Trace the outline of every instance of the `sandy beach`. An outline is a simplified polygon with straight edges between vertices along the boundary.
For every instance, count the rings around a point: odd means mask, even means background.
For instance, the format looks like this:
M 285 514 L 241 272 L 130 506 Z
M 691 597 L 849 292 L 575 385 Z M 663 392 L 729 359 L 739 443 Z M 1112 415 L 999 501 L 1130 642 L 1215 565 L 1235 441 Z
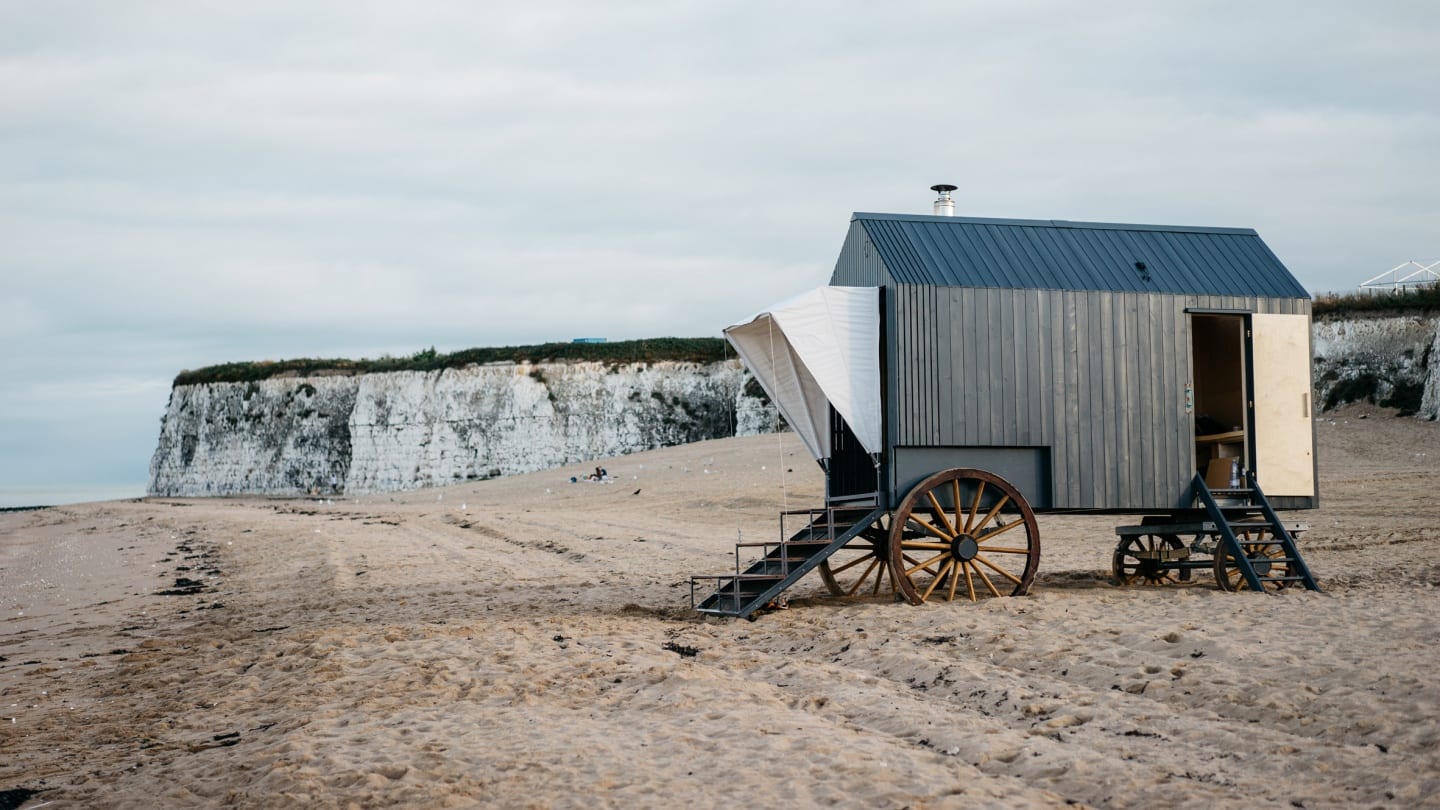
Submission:
M 444 489 L 324 500 L 135 500 L 0 514 L 0 807 L 474 807 L 1048 807 L 1440 807 L 1440 478 L 1440 425 L 1353 409 L 1318 422 L 1323 508 L 1292 516 L 1311 525 L 1301 544 L 1324 592 L 1221 593 L 1207 573 L 1182 586 L 1119 588 L 1108 583 L 1115 528 L 1128 517 L 1041 515 L 1042 563 L 1031 596 L 912 607 L 889 599 L 833 599 L 814 575 L 790 591 L 789 608 L 749 621 L 703 619 L 690 609 L 689 576 L 731 570 L 734 541 L 776 539 L 779 511 L 821 505 L 822 476 L 792 435 L 715 441 Z M 602 462 L 614 480 L 570 483 Z

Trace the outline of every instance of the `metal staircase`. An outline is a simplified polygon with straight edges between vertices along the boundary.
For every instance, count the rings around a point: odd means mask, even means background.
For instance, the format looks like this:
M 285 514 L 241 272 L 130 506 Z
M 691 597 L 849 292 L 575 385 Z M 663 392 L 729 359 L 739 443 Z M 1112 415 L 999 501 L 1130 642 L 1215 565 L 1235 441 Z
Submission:
M 765 543 L 736 543 L 735 574 L 691 576 L 691 604 L 700 613 L 722 616 L 747 617 L 770 602 L 876 521 L 885 512 L 881 508 L 869 506 L 848 506 L 786 512 L 781 515 L 781 541 Z M 807 515 L 807 525 L 787 539 L 783 539 L 786 515 Z M 763 548 L 760 558 L 741 571 L 742 549 Z M 696 604 L 697 585 L 713 583 L 713 592 Z
M 1220 574 L 1231 565 L 1251 590 L 1258 591 L 1278 589 L 1299 581 L 1307 590 L 1318 591 L 1318 585 L 1303 559 L 1292 537 L 1259 487 L 1253 471 L 1246 470 L 1245 476 L 1247 487 L 1211 490 L 1198 473 L 1192 481 L 1192 490 L 1213 523 L 1222 543 L 1214 552 L 1218 558 L 1224 554 L 1224 565 L 1215 566 L 1222 589 L 1236 590 L 1240 580 L 1228 580 Z

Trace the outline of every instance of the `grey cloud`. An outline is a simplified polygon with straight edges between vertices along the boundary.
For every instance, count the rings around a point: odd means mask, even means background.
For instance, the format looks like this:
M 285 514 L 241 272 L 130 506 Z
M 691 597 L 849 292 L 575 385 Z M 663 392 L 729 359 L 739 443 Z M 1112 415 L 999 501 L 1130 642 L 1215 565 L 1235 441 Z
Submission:
M 169 379 L 182 368 L 243 359 L 392 354 L 603 335 L 614 338 L 717 333 L 724 324 L 827 278 L 852 210 L 927 212 L 930 183 L 955 182 L 966 215 L 1255 226 L 1311 290 L 1341 289 L 1407 258 L 1437 259 L 1440 106 L 1430 98 L 1440 76 L 1440 13 L 1429 3 L 1213 3 L 1179 6 L 1133 3 L 583 3 L 471 4 L 57 2 L 0 8 L 0 269 L 6 285 L 0 337 L 26 352 L 0 361 L 17 394 L 0 400 L 0 435 L 76 435 L 62 407 L 39 429 L 47 399 L 108 378 L 134 381 L 121 412 L 95 417 L 119 435 L 153 437 Z M 0 481 L 25 477 L 0 468 Z

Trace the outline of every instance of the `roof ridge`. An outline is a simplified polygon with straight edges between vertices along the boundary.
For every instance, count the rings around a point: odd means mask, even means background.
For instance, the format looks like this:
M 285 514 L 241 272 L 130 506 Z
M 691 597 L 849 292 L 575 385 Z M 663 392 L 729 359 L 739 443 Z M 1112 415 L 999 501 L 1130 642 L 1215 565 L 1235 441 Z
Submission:
M 1096 230 L 1118 230 L 1187 233 L 1207 233 L 1231 235 L 1259 235 L 1253 228 L 1213 226 L 1196 226 L 1079 221 L 1055 219 L 1031 219 L 925 215 L 921 214 L 899 214 L 868 212 L 853 212 L 852 220 L 875 220 L 908 221 L 943 224 L 963 224 Z

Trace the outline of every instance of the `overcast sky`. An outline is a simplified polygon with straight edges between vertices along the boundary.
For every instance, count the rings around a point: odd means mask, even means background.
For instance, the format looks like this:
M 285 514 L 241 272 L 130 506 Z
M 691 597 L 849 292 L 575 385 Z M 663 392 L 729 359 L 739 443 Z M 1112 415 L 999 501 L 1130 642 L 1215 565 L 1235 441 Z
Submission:
M 1311 292 L 1344 289 L 1406 260 L 1440 260 L 1440 3 L 1417 2 L 739 2 L 419 2 L 9 0 L 0 6 L 0 488 L 114 484 L 141 493 L 174 374 L 226 361 L 322 356 L 360 357 L 573 339 L 709 335 L 760 308 L 827 280 L 853 211 L 929 213 L 932 183 L 956 183 L 959 215 L 1254 227 Z

